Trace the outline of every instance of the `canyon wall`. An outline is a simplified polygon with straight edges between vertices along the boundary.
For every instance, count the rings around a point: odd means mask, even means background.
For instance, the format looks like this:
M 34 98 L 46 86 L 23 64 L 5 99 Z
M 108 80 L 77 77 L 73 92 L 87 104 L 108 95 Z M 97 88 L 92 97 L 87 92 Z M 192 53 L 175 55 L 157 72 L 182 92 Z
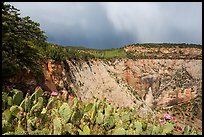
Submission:
M 199 94 L 201 94 L 202 89 L 202 60 L 179 60 L 157 59 L 140 59 L 136 60 L 126 59 L 122 59 L 106 60 L 94 59 L 96 60 L 82 61 L 70 61 L 58 62 L 49 60 L 46 67 L 44 67 L 44 72 L 46 76 L 48 83 L 54 83 L 58 88 L 60 90 L 66 91 L 66 85 L 71 83 L 74 85 L 74 89 L 77 94 L 77 96 L 83 100 L 90 100 L 94 97 L 100 98 L 105 97 L 109 100 L 121 106 L 135 106 L 136 97 L 140 97 L 145 98 L 151 87 L 154 100 L 159 105 L 171 105 L 176 98 L 178 102 L 186 101 L 188 99 L 193 99 Z M 52 84 L 47 85 L 52 90 L 56 90 Z

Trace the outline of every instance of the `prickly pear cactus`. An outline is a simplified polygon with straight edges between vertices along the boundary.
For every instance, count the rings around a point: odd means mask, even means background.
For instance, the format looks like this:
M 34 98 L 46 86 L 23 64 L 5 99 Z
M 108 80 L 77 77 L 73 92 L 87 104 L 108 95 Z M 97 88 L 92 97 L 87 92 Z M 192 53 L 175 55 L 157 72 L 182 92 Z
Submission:
M 57 135 L 61 135 L 62 129 L 62 125 L 60 120 L 61 119 L 57 117 L 53 119 L 54 133 L 52 134 Z
M 39 97 L 38 99 L 38 103 L 39 107 L 41 107 L 42 109 L 43 105 L 43 97 Z
M 90 130 L 88 125 L 86 125 L 85 127 L 84 125 L 83 131 L 84 135 L 90 135 Z
M 166 134 L 172 131 L 174 128 L 173 124 L 169 123 L 166 123 L 165 127 L 162 133 L 162 134 Z
M 40 88 L 41 89 L 37 89 L 34 94 L 35 94 L 35 100 L 36 100 L 40 97 L 42 96 L 43 92 L 44 91 Z
M 90 135 L 90 130 L 88 125 L 86 125 L 83 127 L 83 131 L 82 131 L 79 129 L 78 128 L 79 135 Z
M 122 121 L 126 122 L 127 121 L 131 118 L 130 117 L 128 113 L 126 112 L 122 112 L 122 118 L 121 116 Z
M 91 122 L 94 123 L 95 122 L 95 118 L 97 113 L 97 107 L 95 102 L 94 102 L 91 112 Z
M 10 96 L 8 96 L 8 102 L 7 102 L 9 106 L 12 106 L 13 104 L 13 98 Z
M 34 103 L 35 97 L 35 92 L 33 93 L 32 94 L 30 97 L 32 103 Z
M 93 106 L 93 103 L 90 103 L 85 107 L 84 112 L 86 112 L 90 111 Z
M 30 116 L 33 116 L 36 110 L 38 110 L 39 106 L 40 105 L 36 104 L 31 108 L 30 112 Z
M 81 119 L 83 116 L 83 112 L 78 109 L 75 111 L 73 111 L 70 121 L 75 125 L 81 124 L 80 123 Z
M 4 117 L 6 121 L 10 122 L 11 120 L 11 111 L 9 109 L 5 110 L 2 114 L 2 119 Z
M 113 130 L 112 134 L 115 135 L 125 135 L 126 133 L 125 129 L 123 128 L 117 128 Z
M 10 109 L 12 115 L 18 118 L 20 118 L 18 114 L 19 112 L 23 110 L 22 108 L 16 105 L 14 107 L 13 105 Z
M 72 114 L 72 111 L 69 105 L 67 104 L 69 103 L 63 103 L 61 107 L 59 108 L 59 112 L 61 116 L 65 121 L 67 123 L 69 120 Z
M 20 108 L 21 106 L 24 110 L 25 112 L 25 99 L 20 103 Z
M 41 97 L 38 98 L 38 103 L 33 106 L 30 111 L 30 115 L 33 116 L 34 114 L 38 115 L 39 113 L 36 112 L 41 112 L 43 108 L 43 98 Z
M 53 108 L 55 101 L 53 98 L 50 98 L 48 101 L 47 107 L 48 107 L 50 108 L 48 109 Z
M 42 116 L 44 114 L 46 114 L 47 110 L 46 108 L 43 108 L 41 112 Z
M 34 131 L 32 131 L 32 135 L 50 135 L 50 130 L 46 128 L 41 129 L 43 130 L 38 130 L 38 129 Z
M 41 97 L 43 93 L 43 90 L 41 89 L 36 89 L 34 93 L 32 94 L 30 98 L 32 103 L 35 99 L 36 102 L 40 96 Z
M 15 132 L 7 132 L 2 135 L 15 135 Z
M 118 113 L 114 113 L 115 121 L 119 121 L 120 119 L 120 117 Z
M 128 131 L 127 129 L 127 134 L 130 135 L 136 135 L 135 129 L 134 131 L 131 127 Z
M 185 126 L 184 131 L 184 135 L 189 135 L 190 128 L 187 124 L 187 126 Z
M 62 134 L 64 134 L 62 135 L 67 134 L 67 133 L 67 131 L 69 135 L 72 131 L 72 128 L 75 127 L 71 124 L 73 123 L 66 123 L 68 124 L 64 124 L 63 128 L 62 126 L 62 132 L 63 130 Z M 65 132 L 66 132 L 66 133 L 65 133 Z
M 115 125 L 115 121 L 114 116 L 111 116 L 107 118 L 105 124 L 104 125 L 106 130 L 113 128 Z
M 13 97 L 13 103 L 16 105 L 20 105 L 20 104 L 23 99 L 23 92 L 19 90 L 15 89 L 14 89 L 11 91 L 15 93 Z
M 159 134 L 160 130 L 160 127 L 158 126 L 153 126 L 152 133 L 150 134 L 154 135 Z
M 2 133 L 4 133 L 10 130 L 11 128 L 11 122 L 12 118 L 11 113 L 9 109 L 5 110 L 2 114 Z
M 110 105 L 107 105 L 105 109 L 105 120 L 109 117 L 111 113 L 111 109 L 112 109 Z
M 124 125 L 124 124 L 122 120 L 120 119 L 118 122 L 117 120 L 115 124 L 116 126 L 117 127 L 122 127 L 123 129 Z
M 7 102 L 8 94 L 6 92 L 2 92 L 2 109 L 6 109 Z
M 138 121 L 134 123 L 134 124 L 136 128 L 135 130 L 137 135 L 139 135 L 142 131 L 142 123 Z
M 96 123 L 98 124 L 102 124 L 104 120 L 104 115 L 100 112 L 99 112 L 96 119 Z
M 26 135 L 26 133 L 24 129 L 23 130 L 22 126 L 18 126 L 15 130 L 15 135 Z
M 29 135 L 30 134 L 31 135 L 33 131 L 34 120 L 32 119 L 28 119 L 27 122 L 27 128 L 26 129 Z
M 74 103 L 72 107 L 74 111 L 75 110 L 76 110 L 78 106 L 79 101 L 76 96 L 75 98 L 74 96 Z
M 29 94 L 27 94 L 24 100 L 25 100 L 24 108 L 26 112 L 29 112 L 31 108 L 32 104 Z

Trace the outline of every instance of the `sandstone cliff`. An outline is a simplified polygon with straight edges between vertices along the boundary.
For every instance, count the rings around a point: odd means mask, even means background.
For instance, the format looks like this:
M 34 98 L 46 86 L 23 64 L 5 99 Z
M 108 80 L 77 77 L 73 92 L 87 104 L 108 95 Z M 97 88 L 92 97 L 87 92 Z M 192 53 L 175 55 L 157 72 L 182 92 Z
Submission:
M 99 97 L 99 98 L 104 97 L 110 98 L 110 100 L 117 100 L 118 94 L 127 94 L 126 96 L 132 100 L 130 96 L 135 96 L 132 94 L 137 94 L 141 97 L 145 96 L 151 86 L 154 98 L 158 100 L 158 97 L 164 96 L 164 91 L 168 91 L 168 94 L 171 94 L 171 98 L 178 93 L 179 97 L 183 93 L 188 91 L 192 99 L 201 91 L 202 75 L 202 60 L 177 60 L 155 59 L 141 59 L 137 60 L 125 59 L 105 60 L 97 59 L 96 60 L 82 61 L 83 60 L 75 62 L 68 60 L 63 62 L 56 62 L 50 59 L 46 65 L 50 67 L 44 67 L 44 71 L 46 79 L 55 85 L 58 86 L 59 90 L 67 90 L 65 85 L 68 84 L 73 83 L 75 87 L 76 92 L 82 100 L 87 100 L 92 98 L 92 96 Z M 122 100 L 121 100 L 116 104 L 131 106 L 129 102 L 123 103 Z M 56 90 L 56 88 L 50 86 L 50 89 Z M 160 102 L 161 104 L 165 102 Z

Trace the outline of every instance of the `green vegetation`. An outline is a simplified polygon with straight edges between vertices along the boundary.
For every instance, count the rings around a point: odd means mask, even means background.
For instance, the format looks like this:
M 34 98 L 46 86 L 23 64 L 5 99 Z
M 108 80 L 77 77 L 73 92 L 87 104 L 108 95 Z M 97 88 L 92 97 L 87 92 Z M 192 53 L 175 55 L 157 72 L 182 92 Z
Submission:
M 65 46 L 67 47 L 51 44 L 49 43 L 47 47 L 46 52 L 47 57 L 57 61 L 60 61 L 68 59 L 82 60 L 95 59 L 97 58 L 102 59 L 109 59 L 120 58 L 139 59 L 184 59 L 188 58 L 197 59 L 201 59 L 203 55 L 192 55 L 192 57 L 188 55 L 185 55 L 183 52 L 179 51 L 179 53 L 168 53 L 168 54 L 160 52 L 160 48 L 187 48 L 185 47 L 193 48 L 202 49 L 202 45 L 190 44 L 184 44 L 186 43 L 178 44 L 167 44 L 169 43 L 155 44 L 151 43 L 147 44 L 134 44 L 126 46 L 122 48 L 116 48 L 104 50 L 100 50 L 92 49 L 81 47 L 75 47 Z M 148 49 L 151 48 L 155 48 L 156 51 L 147 52 L 135 51 L 125 51 L 124 49 L 129 46 L 138 47 L 143 47 Z
M 46 46 L 45 39 L 46 41 L 46 36 L 45 36 L 43 31 L 38 27 L 41 25 L 31 20 L 30 17 L 20 17 L 19 14 L 20 16 L 19 10 L 12 6 L 8 4 L 6 4 L 2 2 L 2 54 L 2 79 L 5 80 L 10 77 L 14 76 L 19 70 L 24 68 L 26 67 L 33 71 L 37 75 L 41 73 L 41 69 L 40 60 L 44 57 L 40 54 L 40 49 L 42 49 Z
M 91 54 L 95 56 L 93 57 L 100 58 L 107 58 L 105 59 L 112 58 L 126 58 L 126 54 L 124 50 L 120 48 L 121 49 L 116 49 L 104 50 L 100 50 L 90 51 Z
M 43 92 L 41 88 L 37 87 L 34 93 L 32 94 L 27 93 L 26 97 L 20 102 L 20 105 L 15 105 L 17 104 L 10 105 L 5 97 L 5 96 L 13 98 L 12 97 L 4 94 L 3 102 L 4 108 L 2 111 L 2 134 L 5 135 L 71 135 L 105 135 L 109 134 L 118 135 L 151 135 L 158 134 L 165 135 L 169 134 L 192 135 L 202 134 L 202 130 L 187 125 L 185 126 L 180 126 L 179 123 L 175 122 L 175 118 L 168 115 L 164 115 L 164 117 L 155 117 L 154 119 L 151 113 L 147 114 L 147 117 L 141 117 L 139 112 L 139 108 L 129 108 L 125 107 L 123 108 L 115 107 L 104 98 L 101 100 L 95 98 L 92 103 L 88 103 L 82 102 L 75 97 L 72 101 L 68 103 L 62 100 L 59 93 L 53 93 L 48 97 L 42 94 Z M 22 91 L 15 89 L 12 90 L 21 93 Z

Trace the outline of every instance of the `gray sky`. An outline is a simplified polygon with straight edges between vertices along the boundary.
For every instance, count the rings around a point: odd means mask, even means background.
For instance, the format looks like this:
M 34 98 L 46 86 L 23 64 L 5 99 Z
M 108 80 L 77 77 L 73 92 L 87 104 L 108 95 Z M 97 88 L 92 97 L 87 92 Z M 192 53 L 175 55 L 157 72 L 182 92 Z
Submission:
M 41 29 L 45 31 L 48 38 L 48 42 L 50 42 L 66 46 L 81 46 L 100 49 L 115 48 L 134 43 L 170 43 L 187 43 L 202 44 L 202 2 L 162 2 L 90 2 L 9 2 L 19 9 L 22 16 L 29 16 L 36 22 L 40 23 Z

